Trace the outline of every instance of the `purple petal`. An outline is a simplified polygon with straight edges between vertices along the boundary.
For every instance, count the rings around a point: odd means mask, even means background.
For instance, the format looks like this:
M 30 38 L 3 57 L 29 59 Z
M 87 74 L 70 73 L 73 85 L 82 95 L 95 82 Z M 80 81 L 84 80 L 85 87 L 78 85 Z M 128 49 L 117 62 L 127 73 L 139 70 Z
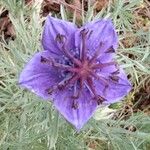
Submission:
M 57 37 L 59 34 L 65 36 L 66 40 L 65 38 L 66 43 L 65 44 L 67 49 L 69 50 L 74 49 L 74 34 L 77 29 L 77 28 L 73 23 L 65 21 L 48 16 L 45 22 L 43 34 L 42 39 L 43 48 L 46 50 L 48 50 L 52 53 L 59 54 L 57 55 L 62 55 L 61 49 L 58 43 L 57 38 Z
M 115 81 L 115 79 L 109 77 L 111 76 L 108 76 L 108 74 L 103 75 L 103 76 L 102 80 L 95 80 L 94 85 L 95 83 L 95 87 L 97 90 L 98 94 L 105 98 L 106 99 L 106 103 L 112 103 L 116 102 L 120 100 L 125 96 L 126 96 L 131 89 L 131 84 L 128 80 L 123 70 L 121 69 L 120 68 L 120 73 L 117 75 L 119 80 L 117 81 Z M 106 79 L 107 81 L 104 80 Z M 108 82 L 108 86 L 107 84 Z M 101 75 L 102 77 L 102 74 Z
M 76 40 L 75 43 L 76 47 L 80 48 L 81 47 L 80 42 L 81 44 L 81 34 L 80 32 L 84 29 L 86 29 L 88 32 L 87 36 L 86 45 L 89 51 L 90 55 L 93 55 L 94 52 L 99 49 L 102 55 L 104 53 L 108 53 L 106 54 L 109 55 L 108 50 L 108 49 L 112 47 L 115 50 L 118 46 L 118 40 L 117 35 L 115 31 L 114 27 L 111 21 L 110 20 L 106 20 L 102 19 L 104 20 L 95 21 L 89 23 L 79 29 L 77 33 L 76 31 L 75 40 Z M 100 44 L 101 42 L 103 46 L 100 48 Z M 112 51 L 111 54 L 113 53 Z
M 74 99 L 75 105 L 77 105 L 77 107 L 75 110 L 73 103 L 73 99 L 71 98 L 72 94 L 72 91 L 66 90 L 65 91 L 59 92 L 55 94 L 55 98 L 54 103 L 55 106 L 58 110 L 67 120 L 68 121 L 75 126 L 77 130 L 80 130 L 83 126 L 91 117 L 97 106 L 97 102 L 93 100 L 89 92 L 85 91 L 82 92 L 79 99 Z
M 48 89 L 52 88 L 55 84 L 61 80 L 58 76 L 59 73 L 58 73 L 57 69 L 52 68 L 48 63 L 42 63 L 41 60 L 41 56 L 45 58 L 46 58 L 50 57 L 50 53 L 48 51 L 44 51 L 42 52 L 36 53 L 32 58 L 27 64 L 20 75 L 19 83 L 23 86 L 27 88 L 38 95 L 45 99 L 49 98 L 50 96 L 50 94 L 48 94 Z

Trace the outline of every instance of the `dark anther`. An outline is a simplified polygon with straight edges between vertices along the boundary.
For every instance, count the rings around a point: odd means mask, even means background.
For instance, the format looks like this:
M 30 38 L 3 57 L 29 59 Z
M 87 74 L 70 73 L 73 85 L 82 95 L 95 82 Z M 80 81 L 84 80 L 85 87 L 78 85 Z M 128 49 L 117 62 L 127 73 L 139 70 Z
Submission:
M 79 94 L 75 95 L 72 95 L 71 98 L 74 99 L 78 99 L 79 98 Z
M 118 75 L 120 72 L 118 68 L 117 70 L 111 73 L 113 75 Z
M 65 37 L 65 35 L 57 34 L 56 39 L 55 37 L 56 42 L 63 43 L 64 43 Z
M 41 63 L 47 63 L 48 61 L 48 59 L 42 56 L 41 57 L 41 61 L 40 59 Z
M 112 45 L 111 47 L 107 49 L 106 53 L 114 53 L 115 51 L 115 50 Z
M 99 95 L 97 99 L 97 104 L 99 105 L 103 103 L 105 100 L 106 102 L 106 99 Z
M 75 100 L 73 100 L 72 107 L 74 109 L 78 109 L 79 107 L 79 105 L 77 101 Z
M 101 41 L 99 44 L 99 48 L 100 47 L 104 46 L 104 42 Z
M 80 33 L 82 36 L 86 36 L 89 31 L 89 30 L 84 28 L 84 29 L 80 31 Z
M 51 88 L 49 88 L 45 90 L 47 93 L 47 94 L 51 95 L 53 91 L 53 89 Z
M 64 90 L 67 85 L 68 84 L 70 79 L 66 80 L 65 80 L 57 85 L 57 88 L 60 90 Z
M 111 76 L 110 75 L 110 79 L 111 79 L 116 82 L 120 81 L 119 80 L 119 77 L 115 75 Z
M 64 84 L 60 84 L 59 86 L 58 84 L 58 89 L 61 90 L 62 90 L 66 87 L 65 86 Z

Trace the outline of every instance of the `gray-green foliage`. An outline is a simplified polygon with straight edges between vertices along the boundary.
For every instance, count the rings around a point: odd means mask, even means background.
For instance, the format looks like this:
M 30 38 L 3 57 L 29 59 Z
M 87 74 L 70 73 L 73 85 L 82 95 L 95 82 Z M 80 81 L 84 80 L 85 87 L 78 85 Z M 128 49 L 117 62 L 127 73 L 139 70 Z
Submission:
M 3 39 L 0 45 L 0 150 L 47 150 L 51 149 L 64 150 L 89 150 L 93 142 L 96 150 L 149 150 L 150 134 L 150 117 L 143 113 L 133 114 L 129 119 L 125 120 L 120 119 L 114 120 L 110 119 L 100 120 L 91 119 L 87 125 L 78 133 L 57 113 L 50 102 L 44 101 L 39 98 L 30 92 L 18 86 L 18 77 L 23 67 L 28 61 L 34 53 L 41 49 L 40 40 L 42 29 L 42 19 L 39 15 L 39 11 L 36 6 L 32 8 L 24 5 L 23 1 L 15 0 L 10 1 L 8 0 L 1 0 L 0 6 L 2 6 L 9 10 L 9 16 L 15 28 L 16 36 L 14 41 L 10 40 L 8 44 Z M 127 96 L 126 100 L 132 100 L 134 94 L 138 89 L 141 82 L 148 78 L 150 71 L 149 65 L 150 65 L 149 59 L 150 55 L 150 31 L 144 32 L 141 28 L 141 30 L 133 32 L 132 36 L 139 38 L 139 41 L 130 48 L 125 48 L 121 41 L 122 40 L 128 38 L 128 34 L 119 35 L 120 41 L 120 46 L 118 50 L 117 61 L 126 69 L 127 73 L 131 75 L 131 81 L 134 86 L 132 93 Z M 133 31 L 131 19 L 134 18 L 132 11 L 136 8 L 140 1 L 131 0 L 128 5 L 124 5 L 124 1 L 116 0 L 112 6 L 110 3 L 108 8 L 103 10 L 94 17 L 92 8 L 89 8 L 89 10 L 83 18 L 84 22 L 86 22 L 103 17 L 108 17 L 112 18 L 116 26 L 118 33 L 121 31 L 125 33 L 129 31 Z M 67 19 L 67 15 L 63 6 L 61 8 L 61 15 L 63 19 Z M 129 127 L 133 127 L 137 130 L 133 132 L 125 129 Z M 136 56 L 134 60 L 128 57 L 127 54 L 132 54 Z M 100 116 L 97 112 L 95 115 Z M 142 75 L 145 78 L 141 78 Z

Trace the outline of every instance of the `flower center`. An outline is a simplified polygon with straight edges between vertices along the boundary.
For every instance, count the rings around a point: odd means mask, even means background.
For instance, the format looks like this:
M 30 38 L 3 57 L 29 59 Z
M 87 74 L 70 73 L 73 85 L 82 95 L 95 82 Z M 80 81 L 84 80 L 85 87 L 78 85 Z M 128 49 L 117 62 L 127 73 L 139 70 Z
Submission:
M 83 65 L 81 67 L 80 69 L 79 67 L 79 76 L 86 78 L 87 78 L 90 73 L 90 67 L 87 61 L 83 62 Z
M 109 84 L 108 80 L 103 77 L 98 75 L 95 71 L 102 69 L 102 68 L 114 65 L 116 66 L 116 70 L 109 79 L 116 81 L 114 82 L 118 82 L 119 78 L 118 77 L 119 72 L 115 62 L 101 63 L 96 61 L 99 56 L 103 45 L 102 41 L 99 45 L 99 47 L 95 52 L 91 59 L 87 55 L 87 47 L 86 42 L 88 37 L 93 33 L 85 29 L 84 29 L 80 32 L 81 40 L 81 47 L 78 52 L 79 56 L 76 56 L 66 49 L 66 42 L 67 38 L 63 35 L 59 34 L 56 37 L 56 41 L 59 45 L 60 48 L 61 46 L 61 50 L 66 58 L 67 58 L 67 63 L 59 63 L 55 60 L 51 58 L 49 59 L 45 58 L 41 56 L 41 62 L 44 63 L 48 63 L 57 68 L 61 70 L 66 73 L 65 74 L 64 80 L 63 80 L 56 86 L 47 90 L 49 91 L 50 95 L 53 91 L 58 90 L 63 90 L 67 88 L 67 87 L 71 87 L 73 90 L 72 99 L 78 99 L 80 96 L 83 89 L 86 88 L 88 89 L 93 97 L 93 99 L 97 101 L 98 105 L 99 104 L 106 100 L 102 96 L 98 95 L 93 81 L 96 79 L 101 80 L 105 86 L 105 90 L 108 88 Z M 113 46 L 112 46 L 105 52 L 108 53 L 113 53 L 114 51 Z M 67 64 L 72 64 L 70 65 L 65 65 Z M 69 78 L 68 76 L 69 73 Z

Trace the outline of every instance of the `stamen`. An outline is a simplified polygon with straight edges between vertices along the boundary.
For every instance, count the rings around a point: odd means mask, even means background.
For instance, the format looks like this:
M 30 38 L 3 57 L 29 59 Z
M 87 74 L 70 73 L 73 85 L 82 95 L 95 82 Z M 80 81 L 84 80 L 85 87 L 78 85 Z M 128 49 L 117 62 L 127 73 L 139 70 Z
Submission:
M 95 51 L 94 55 L 91 59 L 89 63 L 89 64 L 95 62 L 93 61 L 97 61 L 96 60 L 99 56 L 104 44 L 102 41 L 99 43 L 98 49 Z M 105 29 L 107 25 L 108 24 L 104 25 L 102 29 L 101 28 L 101 33 L 104 29 L 105 31 Z
M 102 68 L 114 65 L 118 64 L 115 62 L 107 62 L 109 63 L 104 63 L 96 64 L 92 66 L 92 69 L 102 69 Z
M 82 55 L 81 60 L 84 61 L 85 61 L 85 60 L 87 56 L 86 51 L 87 53 L 86 42 L 86 38 L 87 34 L 89 31 L 85 29 L 84 29 L 79 33 L 81 34 L 82 42 L 81 41 L 82 45 L 82 50 L 81 48 L 82 52 L 82 53 L 80 51 L 80 55 L 81 53 Z
M 81 76 L 80 78 L 80 93 L 82 91 L 83 87 L 84 80 Z
M 59 35 L 58 33 L 55 39 L 55 41 L 61 43 L 62 44 L 66 41 L 63 41 L 67 38 L 65 36 L 59 33 Z
M 119 77 L 115 75 L 111 76 L 109 76 L 110 79 L 116 82 L 120 81 L 119 80 Z
M 48 59 L 42 56 L 41 57 L 41 61 L 40 59 L 41 63 L 45 63 L 50 65 L 59 69 L 61 69 L 75 73 L 76 72 L 78 72 L 78 69 L 71 67 L 71 66 L 58 63 L 53 59 L 52 58 L 48 58 Z
M 109 47 L 105 53 L 114 53 L 115 51 L 116 50 L 112 47 L 114 46 L 110 46 L 110 49 Z
M 65 44 L 64 46 L 63 44 L 62 49 L 65 55 L 73 61 L 76 65 L 81 66 L 82 64 L 79 60 L 74 57 L 66 48 L 65 50 Z
M 74 74 L 74 76 L 68 79 L 65 79 L 59 83 L 57 84 L 59 85 L 54 86 L 51 88 L 49 88 L 45 90 L 47 94 L 51 95 L 52 93 L 58 89 L 59 90 L 64 90 L 65 87 L 72 83 L 74 83 L 74 80 L 75 82 L 77 78 Z
M 64 90 L 64 88 L 65 88 L 69 85 L 74 83 L 75 81 L 79 79 L 79 76 L 75 74 L 75 76 L 74 74 L 71 78 L 67 79 L 66 79 L 62 81 L 58 84 L 58 89 L 60 90 Z
M 53 88 L 49 88 L 45 90 L 47 94 L 51 95 L 53 93 L 54 89 Z
M 76 99 L 80 98 L 79 97 L 79 90 L 77 88 L 77 80 L 74 86 L 74 91 L 72 96 L 71 97 L 71 98 Z
M 120 72 L 118 68 L 116 71 L 111 73 L 113 75 L 118 75 Z
M 106 99 L 96 93 L 96 90 L 95 90 L 93 82 L 91 78 L 88 78 L 87 81 L 88 85 L 94 96 L 93 100 L 94 99 L 97 101 L 98 105 L 104 103 L 102 102 L 106 101 Z
M 103 77 L 98 75 L 99 74 L 94 73 L 91 73 L 92 76 L 101 81 L 104 85 L 105 86 L 103 91 L 104 95 L 106 95 L 106 91 L 109 86 L 109 81 Z
M 77 108 L 78 110 L 79 106 L 78 102 L 74 99 L 73 98 L 72 107 L 72 108 L 76 110 Z
M 103 102 L 107 100 L 103 97 L 99 95 L 98 97 L 97 104 L 99 105 L 103 103 Z
M 101 51 L 104 44 L 105 43 L 101 42 L 100 43 L 97 50 L 95 52 L 93 56 L 89 62 L 89 64 L 93 63 L 99 56 Z
M 66 37 L 66 36 L 59 33 L 59 35 L 58 33 L 55 39 L 57 43 L 58 42 L 62 44 L 62 50 L 66 56 L 72 60 L 75 64 L 80 66 L 81 64 L 81 62 L 72 55 L 65 47 L 67 38 Z
M 77 84 L 78 82 L 76 82 L 76 84 L 74 88 L 76 88 L 73 90 L 77 90 L 75 91 L 74 92 L 74 96 L 73 94 L 72 98 L 77 99 L 78 99 L 81 94 L 81 93 L 83 89 L 83 84 L 84 80 L 81 76 L 78 81 L 79 81 L 79 85 L 78 92 L 77 89 Z
M 50 61 L 46 58 L 42 56 L 41 57 L 40 63 L 41 62 L 42 63 L 46 63 Z
M 93 83 L 92 78 L 87 78 L 87 80 L 86 80 L 89 87 L 91 91 L 95 98 L 96 96 L 97 98 L 97 92 L 96 94 L 95 88 Z
M 68 65 L 61 64 L 54 62 L 52 64 L 54 67 L 62 69 L 67 71 L 74 72 L 72 73 L 78 72 L 78 69 L 72 67 Z

